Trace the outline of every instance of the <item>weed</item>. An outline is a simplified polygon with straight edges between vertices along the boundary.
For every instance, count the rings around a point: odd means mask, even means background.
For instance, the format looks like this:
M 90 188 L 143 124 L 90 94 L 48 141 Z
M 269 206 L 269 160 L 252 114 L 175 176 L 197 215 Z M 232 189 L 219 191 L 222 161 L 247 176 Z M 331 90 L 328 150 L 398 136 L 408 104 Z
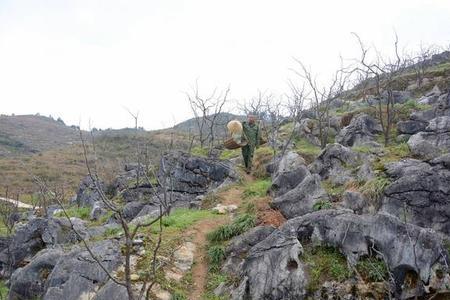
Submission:
M 380 282 L 384 281 L 388 279 L 388 270 L 385 263 L 380 259 L 373 257 L 367 257 L 359 260 L 356 266 L 357 270 L 366 281 L 373 282 Z
M 326 209 L 331 209 L 332 207 L 332 205 L 330 201 L 326 200 L 320 200 L 313 205 L 313 209 L 316 211 Z
M 378 176 L 368 181 L 362 186 L 360 190 L 363 195 L 374 202 L 374 204 L 377 204 L 382 196 L 385 189 L 391 182 L 389 178 L 382 176 Z

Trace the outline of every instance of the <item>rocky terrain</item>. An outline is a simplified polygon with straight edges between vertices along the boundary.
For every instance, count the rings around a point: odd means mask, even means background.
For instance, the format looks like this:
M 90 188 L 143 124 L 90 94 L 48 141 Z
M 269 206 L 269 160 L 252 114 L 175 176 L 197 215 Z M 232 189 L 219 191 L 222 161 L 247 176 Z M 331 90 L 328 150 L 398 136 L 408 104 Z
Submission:
M 158 170 L 149 170 L 139 163 L 129 163 L 111 180 L 102 180 L 92 173 L 81 180 L 75 196 L 65 203 L 53 203 L 44 209 L 26 210 L 17 212 L 14 231 L 0 238 L 0 273 L 4 287 L 0 291 L 8 299 L 128 299 L 132 293 L 136 299 L 365 299 L 450 299 L 450 102 L 449 71 L 438 78 L 433 76 L 419 89 L 413 81 L 394 93 L 398 115 L 389 145 L 383 145 L 382 126 L 370 108 L 370 99 L 358 99 L 354 94 L 333 104 L 330 121 L 330 142 L 321 150 L 317 120 L 306 115 L 298 124 L 287 123 L 281 129 L 280 144 L 284 143 L 290 129 L 294 129 L 295 137 L 281 156 L 265 145 L 256 151 L 253 175 L 246 175 L 240 166 L 239 151 L 216 149 L 205 156 L 173 150 L 165 152 L 160 158 Z M 46 191 L 49 199 L 57 199 L 57 192 Z M 438 66 L 450 63 L 445 58 Z M 153 220 L 149 227 L 139 227 Z

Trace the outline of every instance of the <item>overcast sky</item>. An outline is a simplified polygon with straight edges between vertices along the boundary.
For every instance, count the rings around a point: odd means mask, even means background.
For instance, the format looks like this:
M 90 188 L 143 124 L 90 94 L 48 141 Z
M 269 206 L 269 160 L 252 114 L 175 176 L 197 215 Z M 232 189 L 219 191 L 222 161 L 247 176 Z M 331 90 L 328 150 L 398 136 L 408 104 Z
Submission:
M 141 0 L 72 0 L 0 0 L 0 114 L 40 114 L 63 118 L 69 124 L 80 124 L 85 128 L 89 120 L 97 128 L 119 128 L 134 125 L 125 108 L 140 112 L 140 125 L 148 129 L 166 128 L 191 116 L 185 94 L 197 79 L 202 92 L 209 93 L 213 87 L 231 86 L 231 98 L 239 102 L 251 98 L 259 89 L 281 94 L 287 91 L 287 80 L 295 77 L 289 69 L 294 66 L 293 57 L 301 59 L 324 77 L 337 66 L 340 54 L 348 58 L 357 56 L 357 45 L 351 31 L 357 32 L 367 44 L 374 44 L 383 51 L 389 51 L 396 29 L 403 47 L 416 48 L 420 43 L 446 45 L 450 44 L 450 0 L 401 0 L 353 1 L 221 0 Z

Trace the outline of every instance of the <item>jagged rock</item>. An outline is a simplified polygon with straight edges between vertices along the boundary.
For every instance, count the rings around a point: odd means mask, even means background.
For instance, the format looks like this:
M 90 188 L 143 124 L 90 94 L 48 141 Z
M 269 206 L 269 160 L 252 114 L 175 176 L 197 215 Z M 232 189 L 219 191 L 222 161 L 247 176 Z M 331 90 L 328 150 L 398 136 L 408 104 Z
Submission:
M 425 130 L 428 124 L 427 122 L 410 120 L 406 120 L 408 121 L 399 121 L 397 124 L 397 131 L 401 134 L 407 134 L 411 135 L 421 131 Z
M 141 187 L 151 187 L 145 179 L 144 181 L 146 175 L 145 166 L 141 164 L 139 165 L 136 163 L 129 163 L 124 165 L 124 172 L 120 173 L 115 179 L 112 185 L 115 191 L 122 191 L 126 189 L 136 188 Z M 139 174 L 139 185 L 137 180 Z
M 369 213 L 370 211 L 370 206 L 366 197 L 364 197 L 361 193 L 353 191 L 345 191 L 343 195 L 343 197 L 342 206 L 346 208 L 350 209 L 357 214 Z
M 122 194 L 122 198 L 123 198 L 125 202 L 145 201 L 150 202 L 152 198 L 154 195 L 155 191 L 153 188 L 149 187 L 137 187 L 132 188 L 129 188 L 125 190 Z
M 98 190 L 100 189 L 106 191 L 105 185 L 102 181 L 97 181 L 98 187 L 93 181 L 90 176 L 86 176 L 81 182 L 76 195 L 75 201 L 76 205 L 81 206 L 87 206 L 92 207 L 95 202 L 102 200 L 101 196 Z
M 41 299 L 46 290 L 45 284 L 48 277 L 59 260 L 64 254 L 62 250 L 58 249 L 44 249 L 37 254 L 29 264 L 22 268 L 17 269 L 12 275 L 10 279 L 11 286 L 10 287 L 9 300 L 16 300 Z
M 365 161 L 359 168 L 356 175 L 357 179 L 361 181 L 368 181 L 374 178 L 375 176 L 375 174 L 370 163 L 371 162 Z
M 299 258 L 302 252 L 302 247 L 297 239 L 293 236 L 285 234 L 279 230 L 275 230 L 265 239 L 251 248 L 248 253 L 242 268 L 241 282 L 238 288 L 232 295 L 232 300 L 257 299 L 271 299 L 275 300 L 304 299 L 306 292 L 306 279 L 304 271 L 304 267 Z
M 46 247 L 61 244 L 75 243 L 79 241 L 79 239 L 76 234 L 72 231 L 71 226 L 68 220 L 63 218 L 52 218 L 48 219 L 40 218 L 34 218 L 25 225 L 19 228 L 11 239 L 9 246 L 9 249 L 3 249 L 0 254 L 0 266 L 5 270 L 11 261 L 13 269 L 17 268 L 19 266 L 25 261 L 29 261 L 37 252 Z M 70 218 L 75 228 L 85 239 L 89 236 L 83 221 L 76 218 Z
M 226 255 L 227 259 L 222 268 L 223 272 L 237 276 L 242 273 L 242 268 L 245 256 L 250 249 L 255 245 L 263 240 L 271 234 L 276 228 L 272 226 L 258 226 L 251 229 L 243 234 L 233 238 L 230 244 L 226 249 Z
M 217 187 L 228 178 L 238 179 L 230 163 L 221 161 L 214 160 L 207 158 L 192 156 L 186 153 L 180 152 L 169 152 L 163 156 L 160 165 L 161 166 L 158 175 L 161 181 L 167 180 L 174 191 L 192 194 L 201 194 L 205 193 L 210 189 Z M 165 175 L 169 175 L 173 179 L 165 178 Z
M 96 294 L 93 300 L 120 300 L 127 299 L 128 297 L 127 291 L 125 287 L 121 285 L 119 285 L 110 280 L 109 280 Z
M 366 114 L 361 114 L 354 117 L 353 118 L 348 126 L 344 127 L 336 137 L 336 142 L 341 144 L 345 146 L 357 146 L 365 142 L 371 141 L 375 140 L 376 135 L 382 132 L 381 126 L 379 124 L 375 119 L 370 116 Z
M 64 259 L 60 259 L 49 276 L 46 284 L 47 290 L 43 299 L 46 300 L 74 300 L 94 297 L 97 289 L 108 281 L 108 277 L 98 264 L 83 247 L 80 248 L 76 247 L 67 254 Z M 122 260 L 119 242 L 112 240 L 106 240 L 91 245 L 91 249 L 102 263 L 108 271 L 112 272 L 121 264 Z
M 359 258 L 370 255 L 370 249 L 374 248 L 383 255 L 389 268 L 393 272 L 397 289 L 401 291 L 406 273 L 413 271 L 423 282 L 428 282 L 432 274 L 432 269 L 437 263 L 445 267 L 448 260 L 448 254 L 445 249 L 442 239 L 436 232 L 430 229 L 426 229 L 410 224 L 406 224 L 397 218 L 387 214 L 365 215 L 356 215 L 347 211 L 339 210 L 322 210 L 290 220 L 279 229 L 288 235 L 293 233 L 301 241 L 311 241 L 316 244 L 336 247 L 346 256 L 349 263 L 355 265 Z
M 306 166 L 303 165 L 291 171 L 283 172 L 277 172 L 277 173 L 272 180 L 272 184 L 270 188 L 270 191 L 275 198 L 282 195 L 296 187 L 297 185 L 305 179 L 305 177 L 312 175 Z
M 133 219 L 139 214 L 146 204 L 147 203 L 136 201 L 132 202 L 130 202 L 126 204 L 123 208 L 123 215 L 126 220 L 129 221 Z
M 440 159 L 436 159 L 430 164 L 416 160 L 408 160 L 403 162 L 387 165 L 388 173 L 393 177 L 394 181 L 384 191 L 385 196 L 382 205 L 381 210 L 397 216 L 402 219 L 422 227 L 431 228 L 446 234 L 450 234 L 450 167 L 444 163 L 449 156 L 445 156 Z
M 306 178 L 293 189 L 276 198 L 272 201 L 271 206 L 279 210 L 287 219 L 306 214 L 313 211 L 314 204 L 320 201 L 328 200 L 328 197 L 321 185 L 321 178 L 316 174 L 304 177 Z
M 397 134 L 396 141 L 398 143 L 404 143 L 408 142 L 409 139 L 411 135 L 407 134 L 399 134 L 398 136 Z
M 351 149 L 339 144 L 329 144 L 322 151 L 314 162 L 309 167 L 311 173 L 320 175 L 320 177 L 324 180 L 331 178 L 335 184 L 342 184 L 351 179 L 351 172 L 349 168 L 358 166 L 360 163 L 359 155 L 351 150 Z
M 438 117 L 431 120 L 425 130 L 411 136 L 408 142 L 408 146 L 409 146 L 413 154 L 426 159 L 434 158 L 440 154 L 444 153 L 449 151 L 450 147 L 450 116 L 441 116 L 443 117 Z
M 276 173 L 283 173 L 292 171 L 300 167 L 305 165 L 305 160 L 300 155 L 293 151 L 289 151 L 281 158 L 278 164 L 277 170 L 275 174 L 276 177 Z

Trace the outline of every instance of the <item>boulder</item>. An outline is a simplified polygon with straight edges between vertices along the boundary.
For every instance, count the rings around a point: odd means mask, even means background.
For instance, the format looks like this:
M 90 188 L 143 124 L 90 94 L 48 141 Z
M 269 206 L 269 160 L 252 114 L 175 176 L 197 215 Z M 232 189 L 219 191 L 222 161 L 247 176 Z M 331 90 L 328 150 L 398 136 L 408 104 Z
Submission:
M 294 188 L 308 176 L 312 175 L 306 166 L 303 165 L 293 170 L 284 172 L 277 172 L 275 176 L 273 177 L 272 182 L 270 189 L 271 194 L 275 197 L 281 196 Z
M 99 201 L 98 201 L 93 204 L 90 214 L 90 220 L 94 221 L 99 220 L 100 217 L 106 214 L 107 210 L 104 207 L 103 202 Z
M 311 173 L 320 175 L 321 179 L 325 180 L 331 177 L 334 183 L 342 184 L 351 179 L 351 172 L 350 168 L 358 166 L 361 162 L 360 155 L 348 148 L 340 144 L 329 144 L 322 151 L 314 162 L 309 167 Z
M 126 204 L 123 208 L 123 215 L 126 220 L 129 221 L 133 219 L 139 214 L 146 204 L 145 202 L 135 201 L 134 202 L 130 202 Z
M 238 179 L 230 163 L 202 157 L 193 156 L 186 153 L 174 151 L 167 153 L 162 157 L 158 174 L 160 181 L 164 182 L 164 180 L 177 192 L 192 194 L 201 194 L 205 193 L 210 189 L 217 187 L 228 178 Z
M 63 259 L 59 260 L 48 277 L 46 284 L 47 289 L 43 299 L 46 300 L 59 300 L 63 299 L 67 300 L 88 299 L 94 297 L 97 290 L 109 280 L 108 276 L 86 250 L 82 246 L 73 248 Z M 102 263 L 105 268 L 110 272 L 116 269 L 122 262 L 119 242 L 112 240 L 106 240 L 90 245 L 92 251 Z
M 365 142 L 371 141 L 375 140 L 376 135 L 382 132 L 381 126 L 375 119 L 370 116 L 366 114 L 361 114 L 354 117 L 353 118 L 348 126 L 344 127 L 336 137 L 336 142 L 341 144 L 345 146 L 357 146 Z
M 25 225 L 17 229 L 9 245 L 9 249 L 4 249 L 0 253 L 0 265 L 3 269 L 8 268 L 11 262 L 13 270 L 27 261 L 30 261 L 33 256 L 43 248 L 60 244 L 64 244 L 75 243 L 79 241 L 78 236 L 74 233 L 68 220 L 64 218 L 52 218 L 48 219 L 40 218 L 34 218 Z M 75 228 L 81 235 L 84 239 L 88 237 L 88 233 L 82 220 L 75 218 L 70 218 Z
M 10 285 L 9 300 L 17 300 L 40 299 L 42 298 L 46 290 L 45 284 L 49 275 L 52 271 L 60 259 L 64 256 L 64 252 L 59 249 L 44 249 L 37 254 L 29 264 L 22 268 L 17 269 L 12 275 L 10 279 Z
M 413 154 L 419 157 L 427 159 L 433 158 L 441 154 L 449 151 L 450 147 L 450 116 L 441 116 L 431 120 L 425 130 L 417 133 L 411 136 L 408 142 L 408 146 L 409 146 Z
M 76 195 L 75 202 L 77 206 L 83 206 L 93 207 L 94 203 L 102 200 L 101 196 L 99 192 L 99 189 L 105 192 L 106 190 L 105 184 L 101 181 L 97 181 L 97 185 L 88 174 L 81 182 Z
M 363 196 L 360 192 L 350 191 L 345 191 L 343 195 L 342 205 L 343 207 L 351 210 L 355 213 L 358 214 L 369 213 L 370 211 L 370 206 L 369 202 L 366 197 Z
M 268 237 L 251 248 L 246 257 L 242 269 L 240 286 L 232 293 L 232 300 L 257 299 L 271 299 L 275 300 L 304 299 L 306 295 L 306 278 L 303 263 L 298 259 L 302 252 L 302 247 L 296 237 L 288 235 L 278 230 L 274 230 Z
M 381 254 L 394 276 L 397 290 L 400 295 L 406 274 L 411 272 L 415 273 L 420 282 L 427 283 L 432 275 L 432 268 L 438 264 L 445 268 L 448 255 L 442 239 L 435 231 L 408 224 L 393 216 L 387 214 L 365 215 L 356 215 L 347 211 L 339 210 L 323 210 L 292 219 L 279 229 L 287 235 L 296 235 L 301 242 L 311 241 L 315 244 L 336 247 L 344 254 L 351 265 L 355 265 L 360 258 L 371 255 Z
M 101 287 L 92 300 L 119 300 L 128 299 L 128 295 L 127 291 L 125 287 L 121 285 L 119 285 L 110 280 L 105 284 L 105 285 Z
M 410 135 L 425 130 L 428 124 L 427 122 L 410 120 L 406 120 L 408 121 L 399 121 L 397 124 L 397 129 L 398 133 L 403 134 L 408 134 Z
M 394 180 L 384 191 L 384 197 L 381 209 L 383 211 L 399 217 L 403 220 L 422 227 L 431 228 L 450 235 L 450 168 L 446 161 L 447 156 L 435 160 L 429 164 L 418 160 L 409 160 L 402 162 L 391 164 L 387 166 L 387 172 Z
M 328 197 L 321 185 L 321 179 L 319 175 L 315 174 L 306 176 L 302 182 L 298 184 L 295 188 L 276 198 L 271 202 L 271 206 L 279 210 L 283 215 L 287 219 L 306 214 L 314 210 L 314 206 L 317 202 L 328 200 Z

